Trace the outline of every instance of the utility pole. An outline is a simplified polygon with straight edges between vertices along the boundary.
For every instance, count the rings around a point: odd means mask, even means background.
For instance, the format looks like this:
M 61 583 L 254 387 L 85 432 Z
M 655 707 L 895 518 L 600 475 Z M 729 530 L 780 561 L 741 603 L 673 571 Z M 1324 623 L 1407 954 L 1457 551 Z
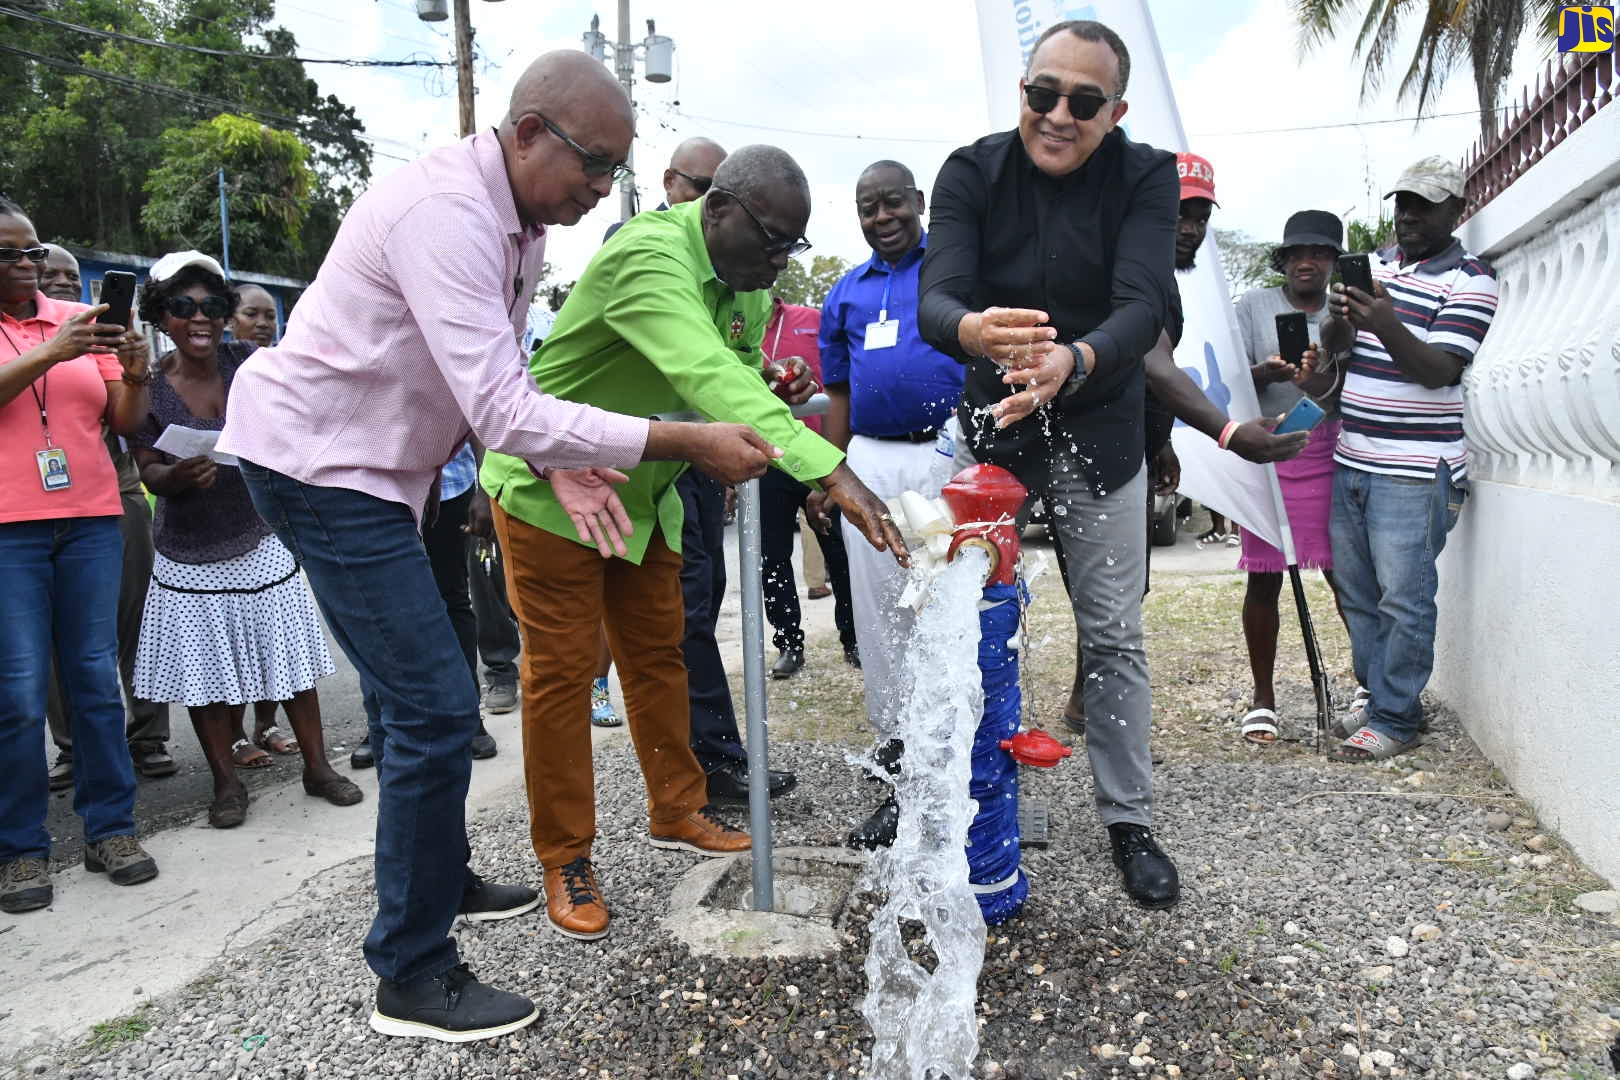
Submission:
M 457 62 L 457 72 L 460 136 L 464 138 L 472 134 L 475 124 L 474 93 L 472 54 L 473 33 L 470 16 L 470 0 L 454 0 L 454 32 Z M 623 5 L 627 0 L 620 0 Z
M 618 0 L 618 41 L 615 53 L 615 72 L 628 98 L 633 102 L 634 68 L 633 64 L 634 48 L 630 40 L 630 0 Z M 621 181 L 621 221 L 627 220 L 635 213 L 635 182 L 632 174 Z M 626 164 L 634 168 L 633 145 L 626 158 Z M 457 0 L 463 4 L 467 0 Z
M 663 85 L 671 80 L 674 43 L 671 38 L 656 33 L 654 20 L 647 20 L 647 37 L 641 42 L 632 42 L 630 35 L 630 0 L 617 0 L 618 31 L 617 42 L 611 42 L 600 30 L 600 16 L 593 15 L 589 29 L 583 35 L 584 50 L 599 61 L 606 60 L 609 47 L 613 50 L 613 71 L 634 107 L 635 61 L 637 49 L 643 52 L 646 82 Z M 621 181 L 621 220 L 627 220 L 635 211 L 635 180 L 631 177 Z M 633 167 L 633 148 L 625 163 Z

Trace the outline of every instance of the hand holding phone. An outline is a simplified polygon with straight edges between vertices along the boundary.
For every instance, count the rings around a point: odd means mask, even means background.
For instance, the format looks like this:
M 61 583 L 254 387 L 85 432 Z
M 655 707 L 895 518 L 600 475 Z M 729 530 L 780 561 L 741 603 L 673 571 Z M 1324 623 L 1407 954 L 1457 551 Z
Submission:
M 1286 414 L 1273 431 L 1277 435 L 1283 435 L 1298 431 L 1308 432 L 1318 425 L 1325 416 L 1325 411 L 1313 400 L 1307 396 L 1301 398 L 1290 411 Z
M 1275 320 L 1280 355 L 1283 361 L 1297 370 L 1310 343 L 1308 322 L 1305 313 L 1296 311 L 1276 315 Z
M 1337 267 L 1341 281 L 1346 287 L 1354 287 L 1370 297 L 1374 294 L 1373 280 L 1369 257 L 1366 253 L 1340 255 L 1337 260 Z
M 103 277 L 99 302 L 107 306 L 107 310 L 98 316 L 96 321 L 101 324 L 121 326 L 127 329 L 131 326 L 132 308 L 135 294 L 136 278 L 134 274 L 122 271 L 107 271 Z

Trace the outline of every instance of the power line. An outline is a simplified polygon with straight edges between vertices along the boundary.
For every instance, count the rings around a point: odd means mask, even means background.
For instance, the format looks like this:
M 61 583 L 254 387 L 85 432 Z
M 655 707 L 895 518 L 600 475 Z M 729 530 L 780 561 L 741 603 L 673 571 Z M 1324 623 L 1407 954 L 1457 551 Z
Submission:
M 204 110 L 225 111 L 255 116 L 287 129 L 307 131 L 309 127 L 295 118 L 269 110 L 223 99 L 192 90 L 146 81 L 0 43 L 0 53 L 9 53 L 52 68 L 104 81 L 130 89 L 167 97 Z M 374 138 L 355 132 L 354 137 L 369 144 L 376 155 L 404 162 L 413 160 L 376 149 Z
M 38 24 L 66 29 L 91 37 L 195 54 L 262 61 L 293 62 L 308 64 L 329 64 L 347 67 L 396 68 L 424 67 L 445 68 L 454 66 L 454 62 L 419 59 L 383 60 L 349 58 L 331 59 L 219 49 L 182 43 L 168 42 L 111 31 L 92 28 L 51 18 L 0 4 L 0 14 Z
M 1296 126 L 1289 127 L 1194 134 L 1188 138 L 1201 139 L 1294 133 L 1404 123 L 1446 118 L 1467 117 L 1478 117 L 1483 110 L 1477 108 L 1472 110 L 1444 113 L 1433 113 L 1424 115 Z M 1493 112 L 1503 112 L 1514 106 L 1508 105 L 1494 107 Z
M 677 108 L 671 108 L 673 113 L 686 119 L 706 123 L 713 123 L 748 129 L 801 135 L 805 136 L 891 143 L 919 143 L 949 145 L 959 144 L 961 139 L 937 139 L 910 137 L 867 135 L 856 133 L 828 132 L 767 125 L 738 121 L 729 119 L 703 116 L 687 113 Z

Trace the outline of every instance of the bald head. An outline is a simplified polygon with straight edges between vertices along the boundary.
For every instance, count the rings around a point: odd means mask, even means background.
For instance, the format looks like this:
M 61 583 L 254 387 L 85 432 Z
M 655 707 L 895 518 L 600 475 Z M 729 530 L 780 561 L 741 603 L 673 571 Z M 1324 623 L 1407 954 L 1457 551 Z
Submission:
M 44 266 L 40 272 L 40 291 L 57 300 L 79 302 L 82 298 L 82 287 L 79 264 L 73 254 L 58 245 L 46 243 L 48 254 Z
M 612 169 L 626 161 L 634 134 L 634 113 L 622 88 L 604 66 L 579 50 L 559 50 L 542 55 L 524 71 L 513 90 L 507 116 L 499 127 L 499 135 L 515 203 L 524 224 L 574 224 L 612 190 Z
M 802 169 L 788 153 L 776 147 L 762 144 L 744 146 L 728 157 L 715 171 L 715 184 L 731 191 L 750 204 L 769 202 L 784 207 L 801 200 L 807 217 L 810 195 L 808 180 Z
M 707 191 L 720 164 L 727 156 L 726 151 L 717 143 L 705 137 L 692 137 L 682 142 L 676 149 L 664 174 L 663 181 L 667 204 L 672 206 L 698 199 Z
M 811 200 L 807 177 L 792 157 L 780 148 L 750 144 L 730 154 L 716 170 L 713 187 L 703 201 L 703 220 L 706 244 L 717 275 L 737 293 L 769 288 L 789 261 L 789 252 L 799 247 L 810 215 Z
M 604 65 L 579 50 L 558 50 L 544 54 L 531 63 L 520 77 L 512 92 L 506 123 L 513 124 L 526 113 L 540 113 L 562 126 L 579 119 L 574 110 L 612 110 L 627 126 L 634 127 L 632 106 L 622 87 Z

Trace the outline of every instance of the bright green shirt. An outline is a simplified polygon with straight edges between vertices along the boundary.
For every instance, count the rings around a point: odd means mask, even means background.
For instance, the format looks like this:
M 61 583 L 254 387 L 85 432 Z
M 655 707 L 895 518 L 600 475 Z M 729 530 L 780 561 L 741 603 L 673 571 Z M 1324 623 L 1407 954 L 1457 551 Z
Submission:
M 539 386 L 556 397 L 642 418 L 694 410 L 711 420 L 746 424 L 784 452 L 776 466 L 807 484 L 834 471 L 844 454 L 802 424 L 762 378 L 760 345 L 772 308 L 767 290 L 736 294 L 716 276 L 703 239 L 700 201 L 635 216 L 601 248 L 573 289 L 548 338 L 530 360 L 530 371 Z M 629 470 L 630 481 L 616 488 L 635 529 L 626 542 L 630 562 L 640 564 L 656 525 L 672 550 L 679 552 L 684 510 L 673 483 L 689 465 L 681 462 L 646 462 Z M 585 545 L 546 482 L 537 478 L 523 460 L 492 452 L 485 455 L 479 482 L 506 512 L 534 526 Z

